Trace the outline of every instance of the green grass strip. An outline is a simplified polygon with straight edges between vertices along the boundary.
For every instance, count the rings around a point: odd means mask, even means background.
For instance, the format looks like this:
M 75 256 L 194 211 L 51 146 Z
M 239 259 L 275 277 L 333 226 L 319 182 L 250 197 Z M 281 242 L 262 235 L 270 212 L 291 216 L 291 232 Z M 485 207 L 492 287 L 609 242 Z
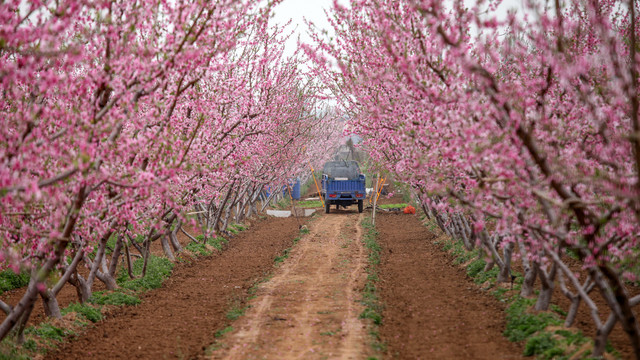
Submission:
M 373 339 L 371 345 L 375 352 L 385 352 L 386 346 L 380 339 L 377 327 L 382 324 L 382 306 L 379 300 L 376 284 L 379 280 L 378 273 L 378 268 L 380 261 L 381 248 L 377 240 L 378 233 L 368 217 L 363 219 L 361 225 L 364 229 L 363 240 L 364 244 L 368 251 L 367 278 L 362 296 L 362 303 L 366 308 L 360 315 L 360 319 L 370 319 L 374 325 L 369 332 Z
M 320 200 L 310 200 L 306 201 L 302 200 L 304 201 L 298 201 L 296 204 L 297 207 L 304 208 L 320 208 L 324 206 L 322 201 Z
M 401 208 L 403 209 L 409 205 L 406 203 L 400 203 L 398 204 L 386 204 L 378 205 L 379 208 L 384 209 L 397 208 Z

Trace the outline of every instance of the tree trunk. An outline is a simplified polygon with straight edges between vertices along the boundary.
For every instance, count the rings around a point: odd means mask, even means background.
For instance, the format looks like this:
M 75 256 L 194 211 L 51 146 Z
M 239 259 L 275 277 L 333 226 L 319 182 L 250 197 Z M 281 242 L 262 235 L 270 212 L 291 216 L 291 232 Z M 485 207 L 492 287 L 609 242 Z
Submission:
M 87 281 L 80 275 L 76 272 L 70 282 L 72 284 L 75 286 L 78 299 L 79 303 L 85 303 L 89 298 L 91 294 L 91 290 L 89 286 Z
M 15 336 L 16 342 L 19 346 L 25 342 L 24 333 L 25 328 L 34 307 L 34 302 L 30 302 L 32 303 L 27 307 L 22 315 L 18 321 Z
M 86 281 L 80 275 L 76 273 L 77 282 L 80 287 L 79 290 L 81 304 L 84 303 L 91 297 L 93 285 L 99 271 L 99 267 L 106 267 L 103 262 L 105 253 L 106 243 L 111 235 L 111 231 L 101 238 L 93 261 L 89 259 L 86 255 L 83 257 L 85 262 L 90 266 L 91 269 Z M 115 284 L 115 279 L 112 284 L 107 277 L 101 276 L 101 280 L 108 286 Z
M 116 282 L 115 277 L 110 275 L 108 272 L 104 272 L 98 271 L 96 274 L 96 278 L 97 278 L 102 282 L 103 282 L 108 290 L 114 290 L 119 287 L 118 286 Z
M 82 245 L 78 245 L 76 249 L 76 253 L 70 265 L 64 267 L 64 271 L 62 276 L 54 286 L 45 290 L 44 292 L 40 292 L 41 298 L 42 296 L 45 314 L 50 317 L 61 318 L 61 313 L 58 302 L 56 297 L 62 288 L 76 270 L 77 266 L 83 257 L 82 249 Z
M 555 278 L 557 266 L 554 262 L 548 274 L 538 266 L 537 270 L 539 274 L 541 281 L 541 287 L 536 304 L 535 305 L 535 310 L 542 311 L 547 311 L 549 307 L 554 288 L 555 288 Z
M 257 185 L 254 190 L 250 200 L 249 205 L 246 216 L 247 218 L 251 218 L 254 214 L 257 214 L 257 204 L 259 197 L 260 199 L 262 185 Z
M 60 319 L 62 317 L 59 305 L 56 297 L 54 293 L 49 288 L 44 291 L 40 292 L 40 295 L 43 301 L 44 311 L 47 316 Z
M 510 267 L 506 266 L 505 262 L 500 256 L 496 248 L 499 244 L 501 239 L 500 235 L 489 236 L 488 231 L 484 230 L 480 233 L 481 243 L 484 247 L 491 255 L 492 260 L 498 266 L 500 270 L 497 278 L 497 282 L 503 282 L 508 281 L 511 279 L 506 280 L 501 278 L 501 275 L 506 272 L 507 274 L 507 278 L 509 277 Z
M 511 262 L 514 245 L 515 243 L 511 242 L 504 246 L 503 250 L 504 264 L 500 269 L 497 281 L 499 283 L 512 281 L 511 276 Z
M 214 226 L 214 231 L 218 231 L 218 224 L 224 208 L 229 199 L 230 196 L 234 188 L 235 182 L 235 180 L 233 180 L 229 187 L 224 199 L 220 205 L 219 203 L 218 210 L 215 215 L 215 218 L 213 222 Z M 208 236 L 208 229 L 206 234 L 205 232 L 205 241 L 207 240 Z
M 164 253 L 170 261 L 175 262 L 175 258 L 168 240 L 169 234 L 171 232 L 167 233 L 161 237 L 161 243 Z
M 223 222 L 222 227 L 217 227 L 218 230 L 222 232 L 226 231 L 227 228 L 229 223 L 229 219 L 231 218 L 231 213 L 233 209 L 233 207 L 237 205 L 238 203 L 238 198 L 243 194 L 244 190 L 242 190 L 242 186 L 239 186 L 238 190 L 235 193 L 232 201 L 228 205 L 225 211 L 225 216 Z M 238 210 L 236 210 L 237 214 Z M 218 224 L 215 225 L 218 226 Z
M 261 210 L 261 212 L 264 212 L 266 207 L 268 206 L 271 201 L 275 198 L 276 193 L 274 192 L 272 192 L 267 198 L 263 204 Z
M 447 214 L 445 212 L 441 212 L 439 215 L 440 219 L 441 217 L 441 222 L 443 226 L 445 234 L 451 238 L 455 238 L 455 234 L 452 232 Z
M 145 253 L 142 271 L 141 277 L 145 277 L 148 263 L 148 260 L 150 256 L 150 247 L 151 239 L 147 239 L 146 241 L 145 239 Z
M 521 260 L 524 270 L 524 277 L 523 282 L 521 288 L 520 296 L 527 298 L 532 296 L 534 292 L 534 287 L 535 281 L 537 277 L 537 266 L 532 266 L 529 261 L 525 246 L 522 240 L 519 240 L 518 246 L 521 256 Z
M 424 197 L 424 193 L 421 191 L 420 190 L 420 195 L 418 199 L 420 204 L 427 219 L 430 220 L 434 217 L 433 216 L 427 202 L 422 200 Z
M 204 225 L 205 221 L 205 219 L 203 215 L 202 210 L 199 205 L 201 204 L 195 204 L 194 207 L 194 212 L 196 217 L 196 221 L 199 227 L 200 225 L 201 229 Z
M 571 305 L 569 309 L 568 313 L 565 319 L 564 327 L 571 327 L 575 321 L 576 316 L 581 302 L 581 300 L 580 296 L 576 295 L 571 300 Z
M 604 355 L 608 338 L 615 325 L 617 322 L 617 318 L 613 312 L 609 316 L 605 324 L 597 329 L 596 334 L 594 338 L 594 344 L 593 351 L 591 355 L 592 358 L 600 358 Z
M 247 187 L 245 191 L 245 196 L 242 202 L 241 209 L 241 214 L 238 215 L 236 219 L 236 223 L 241 223 L 245 220 L 244 219 L 250 216 L 250 204 L 252 203 L 252 199 L 254 194 L 254 188 L 247 185 Z
M 540 292 L 538 296 L 537 301 L 535 305 L 535 310 L 542 311 L 547 311 L 549 307 L 554 288 L 552 284 L 552 286 L 548 286 L 542 285 Z
M 634 350 L 635 357 L 640 360 L 640 332 L 638 328 L 638 323 L 632 308 L 632 302 L 630 301 L 628 293 L 625 288 L 617 273 L 605 265 L 598 266 L 598 268 L 611 284 L 611 288 L 613 291 L 614 298 L 617 303 L 621 314 L 620 321 L 623 329 L 627 334 Z
M 127 268 L 127 271 L 130 279 L 132 279 L 135 277 L 132 270 L 132 265 L 131 256 L 128 245 L 126 243 L 125 245 L 125 260 Z
M 117 266 L 119 262 L 120 257 L 122 250 L 123 244 L 122 237 L 118 234 L 116 241 L 116 243 L 112 256 L 109 269 L 108 270 L 108 274 L 113 278 L 115 278 L 115 274 L 117 270 Z
M 178 222 L 172 231 L 171 231 L 169 239 L 172 246 L 176 253 L 179 253 L 183 251 L 183 249 L 177 238 L 177 232 L 182 228 L 182 224 L 181 220 L 178 220 Z
M 134 239 L 127 235 L 129 239 L 129 243 L 135 248 L 137 249 L 140 254 L 140 256 L 144 257 L 145 255 L 145 250 L 144 246 L 140 246 Z
M 236 199 L 234 199 L 236 203 L 235 222 L 240 224 L 243 219 L 244 213 L 244 209 L 248 200 L 249 193 L 249 189 L 250 185 L 248 184 L 242 188 L 242 192 L 236 196 Z

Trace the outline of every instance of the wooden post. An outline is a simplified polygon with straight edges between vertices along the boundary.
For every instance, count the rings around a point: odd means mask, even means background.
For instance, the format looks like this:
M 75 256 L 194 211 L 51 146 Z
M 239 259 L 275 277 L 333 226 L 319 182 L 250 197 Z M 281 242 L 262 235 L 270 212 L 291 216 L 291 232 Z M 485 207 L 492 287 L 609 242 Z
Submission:
M 315 185 L 319 196 L 323 204 L 323 208 L 325 206 L 324 204 L 324 200 L 325 201 L 323 197 L 319 186 L 317 182 L 315 177 L 315 173 L 313 167 L 309 164 L 311 171 L 314 182 Z
M 375 219 L 377 204 L 378 197 L 376 196 L 373 203 L 372 219 L 372 223 L 374 227 L 375 225 Z M 377 190 L 379 185 L 380 179 L 380 174 L 378 171 L 377 176 L 376 185 L 375 189 Z

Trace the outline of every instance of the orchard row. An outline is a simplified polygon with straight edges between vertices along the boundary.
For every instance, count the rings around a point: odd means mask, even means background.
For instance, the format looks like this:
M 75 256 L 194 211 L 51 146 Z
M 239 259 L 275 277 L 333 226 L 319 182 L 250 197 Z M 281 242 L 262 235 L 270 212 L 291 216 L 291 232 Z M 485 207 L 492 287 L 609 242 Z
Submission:
M 259 9 L 253 1 L 85 1 L 69 0 L 36 2 L 6 1 L 0 5 L 0 216 L 0 267 L 30 273 L 32 278 L 19 304 L 0 303 L 7 316 L 0 326 L 0 340 L 14 329 L 19 340 L 37 296 L 43 298 L 48 315 L 60 317 L 56 296 L 67 281 L 77 287 L 82 301 L 89 299 L 96 279 L 113 289 L 119 256 L 134 246 L 148 256 L 150 241 L 162 241 L 167 257 L 182 249 L 174 237 L 184 222 L 198 220 L 206 240 L 225 230 L 232 211 L 239 220 L 253 212 L 265 185 L 278 186 L 322 161 L 335 136 L 329 136 L 338 129 L 336 116 L 319 102 L 322 90 L 301 71 L 302 54 L 284 55 L 284 44 L 288 35 L 280 28 L 267 26 L 272 4 Z M 114 254 L 106 259 L 106 243 L 116 237 Z M 90 269 L 84 277 L 76 271 L 79 265 Z
M 426 213 L 446 232 L 463 242 L 468 249 L 480 247 L 500 270 L 498 281 L 510 281 L 512 257 L 521 259 L 525 270 L 522 296 L 532 296 L 537 278 L 540 285 L 536 309 L 547 310 L 554 288 L 559 286 L 572 303 L 565 325 L 572 325 L 578 306 L 587 306 L 597 331 L 593 357 L 603 353 L 608 335 L 616 323 L 620 323 L 640 359 L 640 328 L 633 308 L 640 300 L 628 292 L 640 273 L 640 128 L 638 82 L 640 73 L 638 3 L 607 0 L 529 2 L 525 11 L 499 16 L 500 1 L 444 2 L 437 0 L 351 0 L 348 8 L 335 1 L 332 22 L 337 37 L 332 40 L 316 35 L 316 44 L 304 48 L 315 62 L 315 74 L 331 87 L 350 118 L 349 130 L 365 137 L 364 145 L 383 170 L 411 185 Z M 609 309 L 598 308 L 592 298 L 598 293 L 605 299 Z

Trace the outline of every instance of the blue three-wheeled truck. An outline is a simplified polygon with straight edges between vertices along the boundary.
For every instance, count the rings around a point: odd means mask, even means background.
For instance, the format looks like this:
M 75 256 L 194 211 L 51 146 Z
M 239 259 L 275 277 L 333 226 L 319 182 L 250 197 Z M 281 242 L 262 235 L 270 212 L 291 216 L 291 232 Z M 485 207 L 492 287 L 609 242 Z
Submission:
M 331 205 L 335 204 L 337 210 L 340 206 L 347 207 L 357 203 L 359 212 L 362 213 L 364 204 L 363 203 L 366 196 L 365 179 L 365 175 L 361 173 L 357 161 L 344 161 L 331 161 L 326 163 L 323 170 L 322 181 L 322 195 L 325 200 L 325 212 L 329 214 Z

